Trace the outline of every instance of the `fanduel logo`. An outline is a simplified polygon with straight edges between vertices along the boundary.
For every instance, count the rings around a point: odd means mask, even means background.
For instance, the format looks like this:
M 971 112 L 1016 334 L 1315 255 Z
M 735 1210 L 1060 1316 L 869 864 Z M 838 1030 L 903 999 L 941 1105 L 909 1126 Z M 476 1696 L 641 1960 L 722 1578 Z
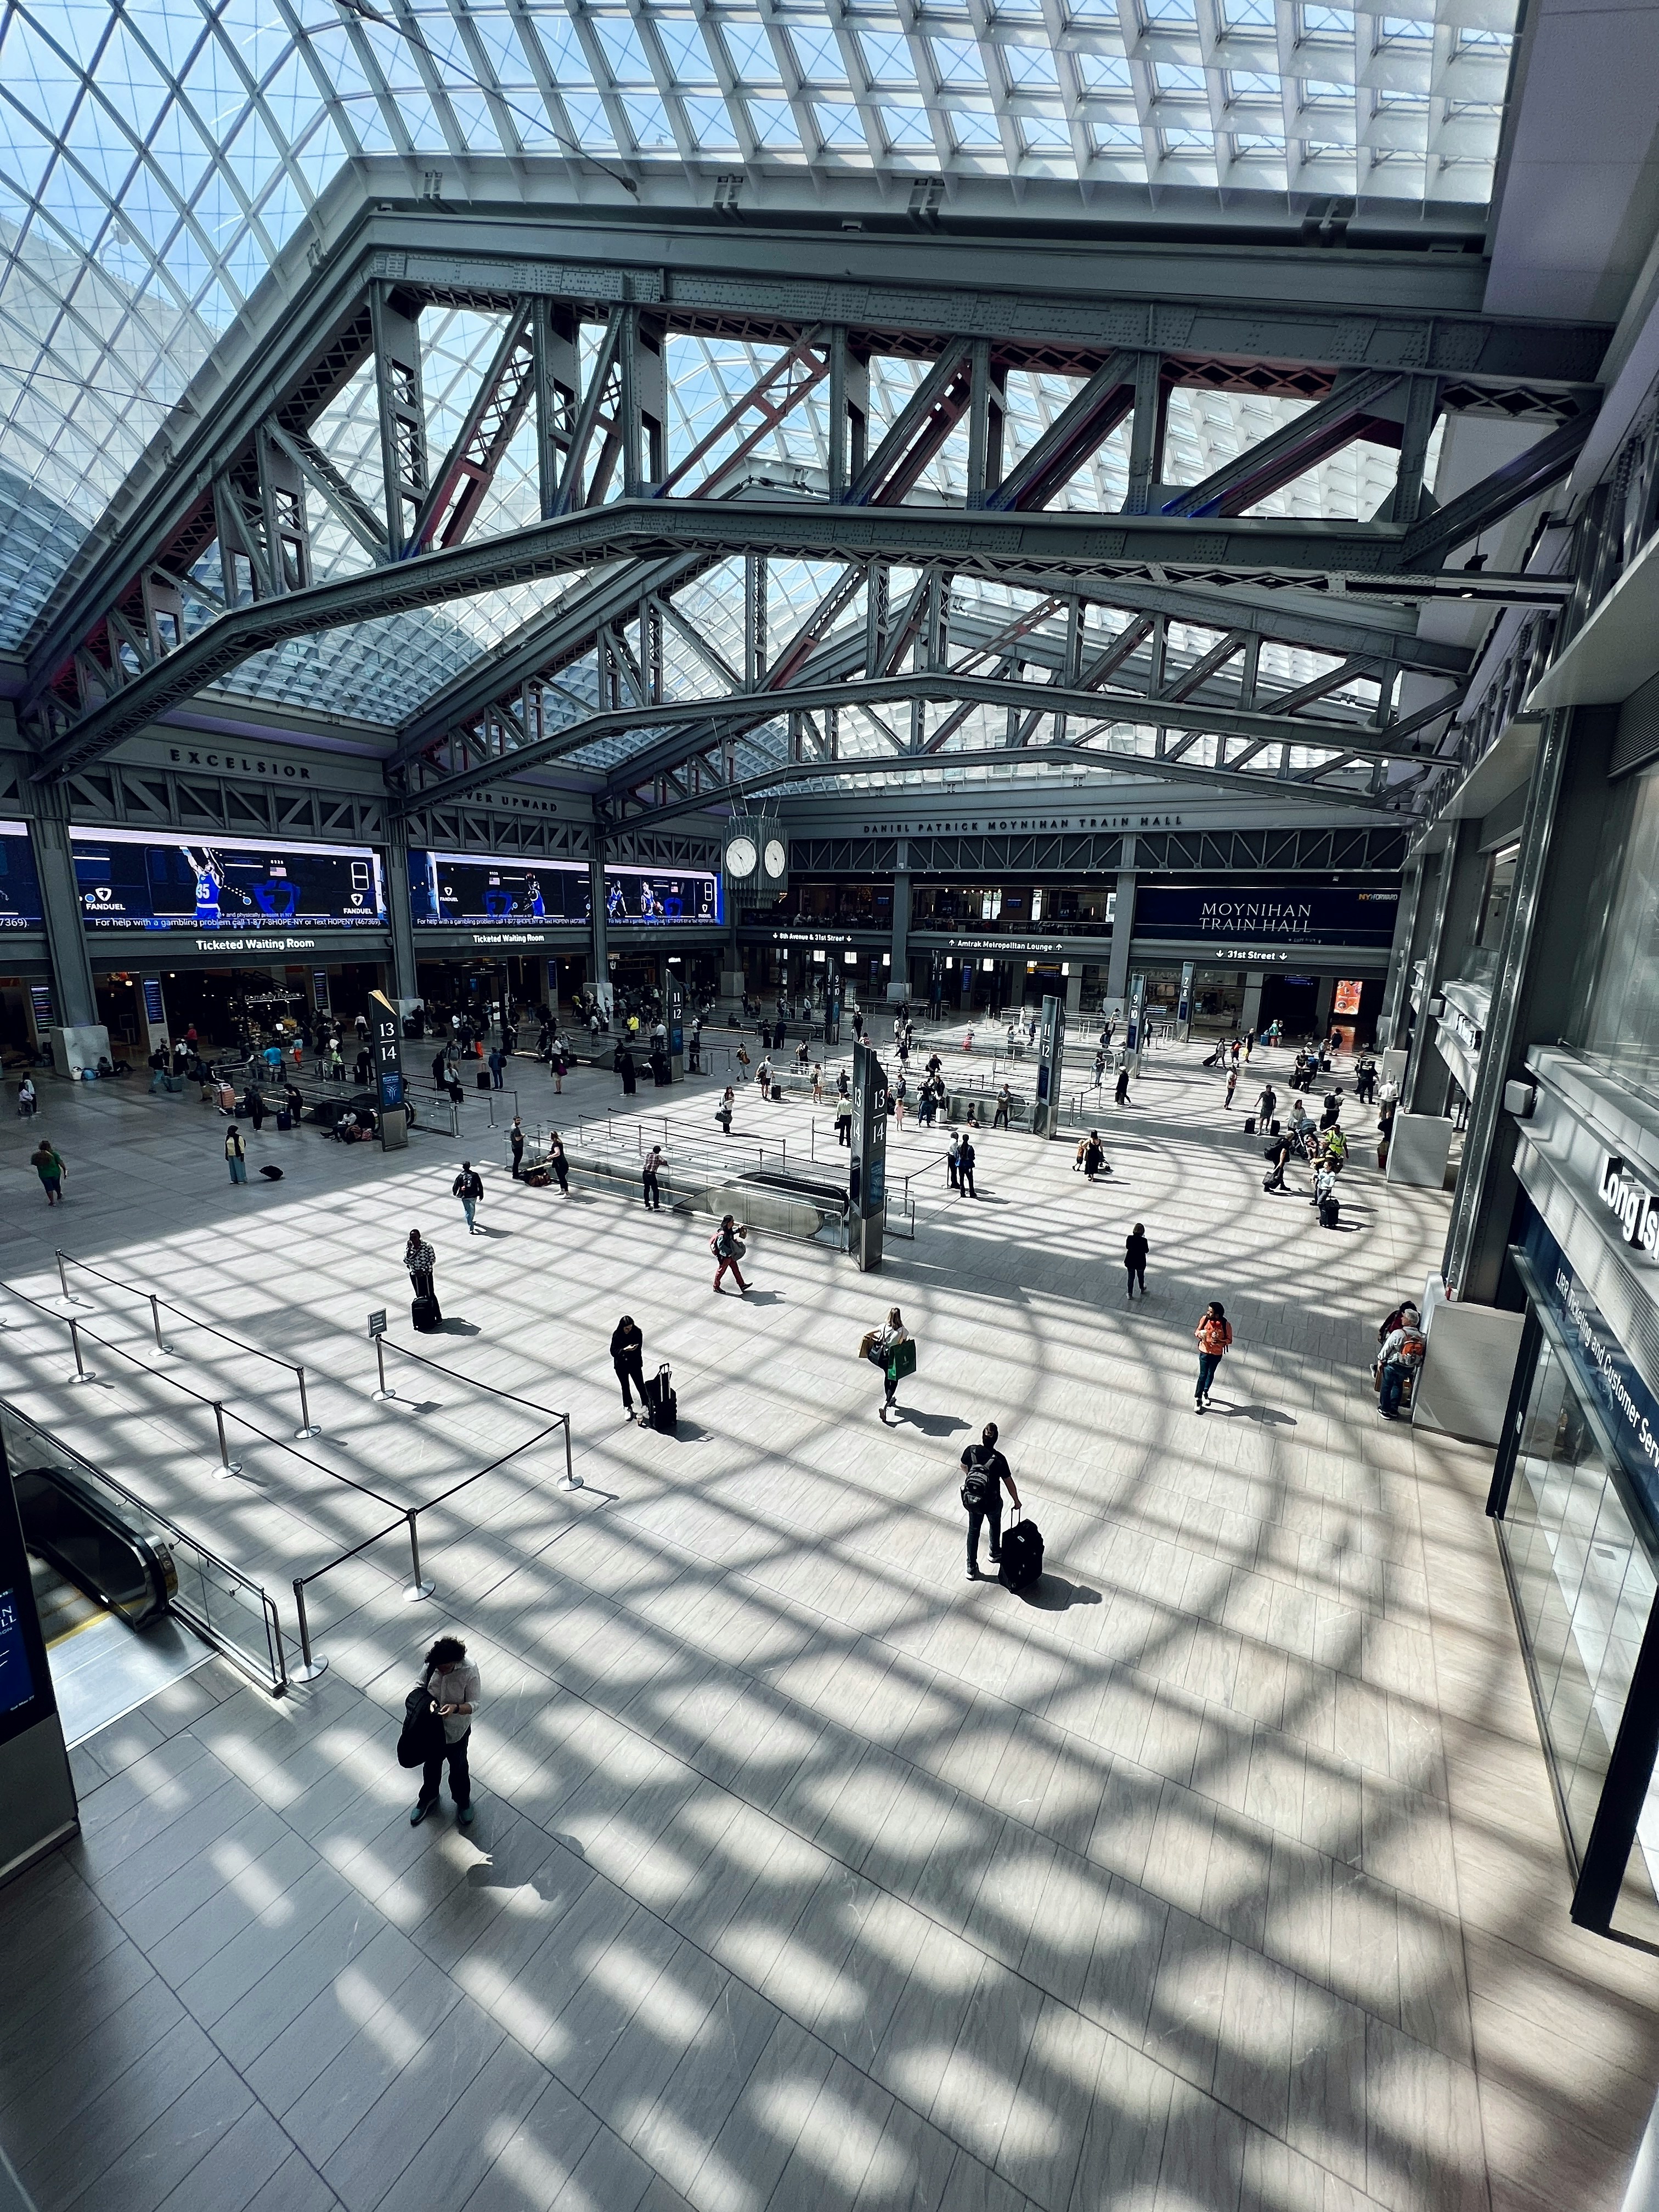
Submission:
M 1650 1257 L 1659 1256 L 1659 1210 L 1651 1190 L 1627 1170 L 1626 1162 L 1619 1156 L 1607 1157 L 1598 1191 L 1602 1200 L 1618 1218 L 1626 1240 Z

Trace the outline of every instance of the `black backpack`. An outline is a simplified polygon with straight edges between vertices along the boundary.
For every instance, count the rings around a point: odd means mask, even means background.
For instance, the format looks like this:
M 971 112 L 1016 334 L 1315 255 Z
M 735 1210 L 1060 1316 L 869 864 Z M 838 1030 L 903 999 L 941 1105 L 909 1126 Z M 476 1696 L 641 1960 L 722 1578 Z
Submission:
M 986 1509 L 992 1501 L 997 1486 L 996 1480 L 983 1457 L 971 1455 L 965 1468 L 960 1493 L 963 1505 L 971 1510 Z M 983 1448 L 973 1447 L 971 1451 L 976 1455 Z
M 421 1765 L 441 1748 L 444 1740 L 442 1718 L 433 1707 L 429 1692 L 430 1669 L 418 1684 L 410 1690 L 405 1698 L 404 1717 L 397 1746 L 397 1755 L 400 1767 L 411 1768 Z

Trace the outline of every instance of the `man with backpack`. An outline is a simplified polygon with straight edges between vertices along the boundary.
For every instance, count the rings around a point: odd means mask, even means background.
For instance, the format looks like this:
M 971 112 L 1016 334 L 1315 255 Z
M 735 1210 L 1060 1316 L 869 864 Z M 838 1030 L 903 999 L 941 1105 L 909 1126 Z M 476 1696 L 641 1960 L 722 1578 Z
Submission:
M 1401 1401 L 1408 1379 L 1413 1377 L 1423 1364 L 1427 1343 L 1414 1313 L 1411 1313 L 1384 1339 L 1379 1355 L 1380 1375 L 1379 1411 L 1382 1417 L 1391 1420 L 1398 1418 Z
M 476 1206 L 483 1195 L 483 1187 L 480 1177 L 468 1161 L 463 1161 L 461 1170 L 453 1181 L 451 1192 L 461 1201 L 470 1236 L 477 1233 L 475 1224 Z
M 963 1476 L 960 1496 L 968 1515 L 966 1579 L 981 1579 L 978 1555 L 981 1524 L 989 1522 L 989 1558 L 994 1564 L 1000 1561 L 1002 1492 L 1005 1486 L 1015 1510 L 1022 1510 L 1018 1494 L 1006 1457 L 997 1449 L 999 1430 L 994 1421 L 985 1425 L 980 1444 L 969 1446 L 961 1455 Z
M 745 1249 L 732 1215 L 728 1213 L 722 1219 L 720 1228 L 711 1241 L 710 1249 L 718 1262 L 713 1288 L 719 1294 L 723 1279 L 728 1269 L 734 1274 L 740 1293 L 745 1293 L 749 1286 L 742 1275 L 739 1263 Z

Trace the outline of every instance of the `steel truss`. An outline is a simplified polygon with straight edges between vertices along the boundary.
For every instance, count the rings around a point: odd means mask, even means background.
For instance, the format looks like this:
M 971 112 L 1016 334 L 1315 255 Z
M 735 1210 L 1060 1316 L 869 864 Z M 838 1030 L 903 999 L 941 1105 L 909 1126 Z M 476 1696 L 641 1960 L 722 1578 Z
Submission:
M 1067 758 L 1163 778 L 1345 799 L 1410 790 L 1459 696 L 1468 656 L 1411 635 L 1416 605 L 1439 597 L 1554 606 L 1567 583 L 1444 568 L 1449 555 L 1565 475 L 1589 431 L 1600 337 L 1425 313 L 1127 301 L 711 273 L 369 252 L 351 272 L 325 266 L 288 319 L 263 382 L 237 382 L 184 439 L 174 468 L 134 491 L 128 525 L 61 598 L 31 658 L 26 701 L 39 780 L 82 776 L 122 741 L 255 654 L 293 639 L 579 572 L 584 581 L 410 716 L 393 749 L 394 804 L 428 810 L 556 759 L 600 785 L 612 814 L 710 803 L 775 767 L 797 781 L 959 757 L 975 714 L 1006 714 L 1005 761 Z M 1169 395 L 1182 386 L 1262 392 L 1308 403 L 1297 418 L 1194 486 L 1162 482 Z M 773 355 L 691 452 L 669 465 L 665 347 L 671 333 L 735 335 Z M 1356 523 L 1267 520 L 1244 511 L 1356 438 L 1397 449 L 1400 476 L 1386 515 Z M 428 452 L 420 316 L 438 305 L 498 315 L 501 337 L 446 453 Z M 1423 465 L 1435 421 L 1463 410 L 1533 421 L 1540 434 L 1528 451 L 1439 510 L 1422 495 Z M 751 500 L 747 465 L 771 433 L 806 402 L 828 407 L 824 468 L 788 499 Z M 352 482 L 316 442 L 319 417 L 365 369 L 373 373 L 380 482 Z M 504 456 L 533 426 L 541 520 L 489 536 L 478 528 Z M 1110 517 L 1050 507 L 1121 424 L 1129 425 L 1129 496 Z M 1004 434 L 1011 375 L 1066 376 L 1077 388 L 1033 447 L 1015 457 Z M 726 562 L 743 566 L 741 647 L 732 656 L 687 608 L 691 589 Z M 838 568 L 816 610 L 774 635 L 769 562 Z M 911 397 L 877 436 L 870 416 L 870 363 L 884 354 L 921 364 Z M 966 505 L 922 503 L 927 470 L 958 432 L 968 450 Z M 325 515 L 371 565 L 316 581 L 313 532 Z M 1395 710 L 1398 678 L 1413 669 L 1443 678 L 1441 696 L 1408 718 Z M 1326 659 L 1294 684 L 1266 677 L 1263 647 Z M 1150 733 L 1148 752 L 1109 750 L 1107 732 L 1123 724 Z M 682 647 L 720 690 L 670 675 Z M 623 757 L 571 760 L 611 739 Z M 908 710 L 903 732 L 884 723 L 883 706 Z

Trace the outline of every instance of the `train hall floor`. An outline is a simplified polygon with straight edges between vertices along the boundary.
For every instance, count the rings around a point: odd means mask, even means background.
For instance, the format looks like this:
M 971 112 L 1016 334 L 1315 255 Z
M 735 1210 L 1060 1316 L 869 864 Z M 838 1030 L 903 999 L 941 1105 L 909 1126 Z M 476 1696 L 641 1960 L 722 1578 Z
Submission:
M 389 1523 L 395 1533 L 308 1586 L 323 1677 L 273 1702 L 216 1658 L 76 1748 L 83 1836 L 0 1893 L 0 2138 L 39 2210 L 659 2212 L 846 2208 L 1054 2212 L 1613 2212 L 1650 2104 L 1659 2051 L 1654 1960 L 1570 1926 L 1567 1872 L 1483 1492 L 1489 1453 L 1376 1420 L 1367 1367 L 1376 1322 L 1438 1255 L 1448 1200 L 1352 1171 L 1342 1231 L 1322 1233 L 1302 1198 L 1262 1196 L 1261 1158 L 1193 1057 L 1149 1072 L 1129 1112 L 1102 1109 L 1115 1176 L 1091 1189 L 1061 1145 L 987 1133 L 975 1203 L 945 1190 L 937 1135 L 905 1132 L 892 1164 L 917 1173 L 918 1230 L 872 1280 L 818 1245 L 754 1239 L 749 1298 L 712 1296 L 707 1218 L 643 1211 L 633 1190 L 518 1188 L 488 1138 L 480 1237 L 465 1236 L 447 1139 L 385 1158 L 301 1133 L 249 1141 L 285 1180 L 228 1186 L 218 1121 L 198 1103 L 46 1085 L 41 1121 L 0 1130 L 0 1278 L 40 1303 L 0 1296 L 0 1389 L 267 1585 L 293 1637 L 292 1583 Z M 462 1635 L 485 1685 L 472 1747 L 478 1818 L 411 1827 L 396 1722 L 428 1639 Z M 1047 1546 L 1047 1574 L 1029 1597 L 964 1579 L 957 1454 L 993 1418 Z M 606 1349 L 625 1310 L 679 1389 L 677 1439 L 623 1423 Z M 296 1443 L 289 1370 L 179 1323 L 171 1359 L 147 1354 L 148 1291 L 307 1371 L 319 1438 Z M 921 1347 L 891 1425 L 857 1341 L 896 1300 Z M 446 1334 L 411 1339 L 399 1253 L 412 1223 L 435 1244 Z M 1194 1322 L 1219 1296 L 1237 1327 L 1209 1415 L 1193 1412 Z M 431 1601 L 409 1605 L 398 1511 L 504 1462 L 420 1524 Z M 44 1130 L 69 1162 L 68 1204 L 49 1215 L 26 1158 Z M 365 1315 L 391 1310 L 394 1401 L 376 1404 Z M 1137 1219 L 1152 1242 L 1146 1302 L 1127 1307 L 1118 1253 Z M 238 1475 L 218 1477 L 211 1417 L 179 1384 L 227 1403 Z M 708 1092 L 675 1094 L 669 1143 L 708 1136 Z M 59 1304 L 54 1243 L 136 1291 L 70 1273 L 81 1306 Z M 570 1411 L 580 1490 L 560 1490 L 563 1447 L 534 1407 Z M 70 1388 L 67 1311 L 84 1321 L 95 1382 Z M 612 1079 L 581 1073 L 560 1110 L 608 1104 Z

